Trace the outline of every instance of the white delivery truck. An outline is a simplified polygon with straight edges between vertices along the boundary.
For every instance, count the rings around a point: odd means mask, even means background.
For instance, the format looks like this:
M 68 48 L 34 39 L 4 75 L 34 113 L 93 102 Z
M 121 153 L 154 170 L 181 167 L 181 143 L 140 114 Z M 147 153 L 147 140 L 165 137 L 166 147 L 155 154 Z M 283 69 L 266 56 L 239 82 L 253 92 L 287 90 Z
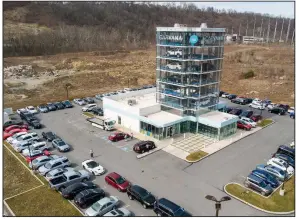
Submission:
M 92 125 L 93 126 L 109 131 L 114 129 L 114 125 L 116 122 L 115 120 L 107 119 L 106 119 L 103 117 L 95 117 L 91 118 L 87 118 L 87 121 L 91 123 Z

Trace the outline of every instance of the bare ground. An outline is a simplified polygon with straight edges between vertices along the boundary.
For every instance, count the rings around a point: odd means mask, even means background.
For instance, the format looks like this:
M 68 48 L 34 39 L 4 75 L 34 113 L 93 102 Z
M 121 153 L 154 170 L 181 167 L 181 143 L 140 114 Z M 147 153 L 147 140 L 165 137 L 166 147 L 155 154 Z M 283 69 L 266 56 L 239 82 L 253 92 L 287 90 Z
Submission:
M 9 57 L 4 59 L 4 67 L 19 65 L 31 65 L 37 73 L 36 77 L 22 78 L 8 78 L 4 79 L 4 103 L 5 107 L 19 108 L 28 105 L 35 105 L 52 101 L 66 99 L 66 92 L 63 86 L 67 83 L 71 83 L 72 87 L 70 90 L 70 99 L 77 97 L 92 96 L 98 93 L 108 92 L 124 88 L 129 86 L 132 87 L 155 83 L 156 67 L 155 48 L 147 50 L 131 51 L 112 51 L 106 52 L 100 51 L 80 53 L 71 53 L 48 56 L 24 57 Z M 240 95 L 263 98 L 268 98 L 275 102 L 294 104 L 294 49 L 290 47 L 281 47 L 275 46 L 271 47 L 247 45 L 227 45 L 225 48 L 225 57 L 223 67 L 221 86 L 221 90 Z M 254 71 L 255 77 L 245 80 L 242 74 L 250 70 Z M 56 76 L 37 75 L 44 71 L 53 71 L 58 72 Z

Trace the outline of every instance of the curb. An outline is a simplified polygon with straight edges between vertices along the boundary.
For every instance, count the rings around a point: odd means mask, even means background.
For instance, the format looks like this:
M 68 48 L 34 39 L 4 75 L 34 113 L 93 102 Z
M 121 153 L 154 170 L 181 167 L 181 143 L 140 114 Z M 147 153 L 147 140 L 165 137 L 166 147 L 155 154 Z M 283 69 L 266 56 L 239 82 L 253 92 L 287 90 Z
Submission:
M 9 212 L 11 215 L 7 215 L 10 216 L 14 216 L 15 217 L 16 216 L 13 212 L 8 205 L 4 199 L 3 201 L 6 208 Z
M 189 161 L 185 158 L 184 160 L 189 163 L 195 163 L 200 161 L 213 154 L 216 153 L 221 150 L 231 145 L 232 144 L 237 142 L 257 132 L 259 132 L 257 131 L 252 133 L 251 133 L 242 138 L 239 139 L 224 147 L 214 152 L 207 155 L 196 161 Z M 272 120 L 273 122 L 263 127 L 259 127 L 261 128 L 259 131 L 273 124 L 277 121 L 273 120 Z
M 244 200 L 233 195 L 226 190 L 226 186 L 229 184 L 238 184 L 236 183 L 229 183 L 225 185 L 224 188 L 225 193 L 226 193 L 230 196 L 245 204 L 250 206 L 256 209 L 266 213 L 278 215 L 284 215 L 291 214 L 295 212 L 295 210 L 288 212 L 278 212 L 268 211 L 258 207 L 254 205 L 249 203 L 249 202 L 244 201 Z
M 162 149 L 164 148 L 157 148 L 157 150 L 153 150 L 148 152 L 146 152 L 142 154 L 140 154 L 136 156 L 138 160 L 139 159 L 140 159 L 154 153 L 161 150 Z

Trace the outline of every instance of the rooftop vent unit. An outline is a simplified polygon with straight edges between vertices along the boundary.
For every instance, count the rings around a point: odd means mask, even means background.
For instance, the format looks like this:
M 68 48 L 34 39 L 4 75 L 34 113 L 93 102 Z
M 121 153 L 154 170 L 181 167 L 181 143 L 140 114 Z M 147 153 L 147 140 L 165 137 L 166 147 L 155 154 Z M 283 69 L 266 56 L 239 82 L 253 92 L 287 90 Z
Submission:
M 201 28 L 208 28 L 207 25 L 207 23 L 201 23 L 200 29 Z
M 174 27 L 187 27 L 187 25 L 186 24 L 182 24 L 176 23 L 175 22 Z
M 128 101 L 128 105 L 132 106 L 137 104 L 137 103 L 136 99 L 129 99 Z

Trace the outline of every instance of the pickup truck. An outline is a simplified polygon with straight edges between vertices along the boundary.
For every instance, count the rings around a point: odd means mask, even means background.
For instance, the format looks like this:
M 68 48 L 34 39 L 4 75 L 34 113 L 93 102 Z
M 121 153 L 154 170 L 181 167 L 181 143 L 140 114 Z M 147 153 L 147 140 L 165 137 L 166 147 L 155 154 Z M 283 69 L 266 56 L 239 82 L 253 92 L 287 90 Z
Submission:
M 75 171 L 68 171 L 57 177 L 49 180 L 49 184 L 51 189 L 53 189 L 61 191 L 71 184 L 79 182 L 84 182 L 90 179 L 90 175 L 87 171 L 83 170 Z

